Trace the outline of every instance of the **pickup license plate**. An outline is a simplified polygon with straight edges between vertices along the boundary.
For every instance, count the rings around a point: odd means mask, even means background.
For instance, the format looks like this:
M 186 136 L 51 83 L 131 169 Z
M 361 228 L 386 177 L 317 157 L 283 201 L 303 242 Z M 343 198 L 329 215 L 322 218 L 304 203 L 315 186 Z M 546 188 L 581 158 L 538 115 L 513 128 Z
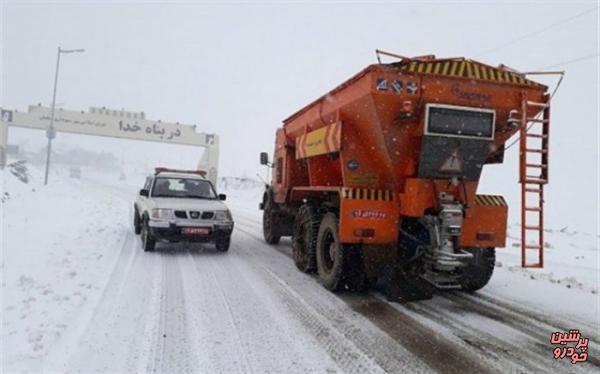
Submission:
M 188 228 L 182 228 L 182 234 L 191 235 L 207 235 L 210 233 L 210 229 L 208 228 L 190 227 L 186 227 Z

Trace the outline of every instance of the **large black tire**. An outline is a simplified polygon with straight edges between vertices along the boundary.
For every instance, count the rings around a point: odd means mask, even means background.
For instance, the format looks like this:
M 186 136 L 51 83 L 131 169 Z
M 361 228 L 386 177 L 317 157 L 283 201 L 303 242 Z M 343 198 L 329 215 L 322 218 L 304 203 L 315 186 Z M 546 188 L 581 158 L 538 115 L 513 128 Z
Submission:
M 345 262 L 344 246 L 339 242 L 338 233 L 338 219 L 336 215 L 332 213 L 326 213 L 323 218 L 320 225 L 317 240 L 316 252 L 317 258 L 317 267 L 320 280 L 324 287 L 334 292 L 342 289 L 344 285 L 344 276 Z
M 466 248 L 464 250 L 473 254 L 473 258 L 468 261 L 468 265 L 462 269 L 462 276 L 459 280 L 463 291 L 471 293 L 481 289 L 488 283 L 492 276 L 495 265 L 495 248 Z
M 304 204 L 299 209 L 294 220 L 292 238 L 292 247 L 293 257 L 296 267 L 301 271 L 307 273 L 311 273 L 315 271 L 317 267 L 316 262 L 316 247 L 321 215 L 319 214 L 318 207 L 310 204 Z
M 225 236 L 227 237 L 218 238 L 215 243 L 215 248 L 216 246 L 217 251 L 223 252 L 227 252 L 229 249 L 231 241 L 231 237 L 229 236 Z
M 141 237 L 142 247 L 144 251 L 149 252 L 147 251 L 151 251 L 155 250 L 156 240 L 152 235 L 149 228 L 148 221 L 147 219 L 144 219 L 142 223 Z
M 266 200 L 264 204 L 263 217 L 263 234 L 265 241 L 269 244 L 275 244 L 279 243 L 281 236 L 277 230 L 277 226 L 275 222 L 275 211 L 276 207 L 270 195 L 267 195 Z
M 142 230 L 141 221 L 137 208 L 134 208 L 133 223 L 134 229 L 134 233 L 139 236 Z

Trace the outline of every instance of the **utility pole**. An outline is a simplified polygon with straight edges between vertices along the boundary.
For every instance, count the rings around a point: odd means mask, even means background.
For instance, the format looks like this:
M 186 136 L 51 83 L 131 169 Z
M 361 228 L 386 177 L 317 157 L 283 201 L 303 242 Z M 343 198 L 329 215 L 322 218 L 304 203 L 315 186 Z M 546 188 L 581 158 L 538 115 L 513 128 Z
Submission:
M 44 181 L 44 185 L 47 185 L 49 171 L 51 152 L 52 139 L 55 137 L 54 121 L 55 113 L 55 107 L 57 87 L 58 78 L 60 61 L 60 57 L 61 53 L 79 53 L 84 52 L 84 49 L 77 49 L 65 50 L 60 48 L 59 45 L 57 53 L 57 58 L 55 74 L 54 83 L 50 123 L 48 128 L 46 134 L 48 140 L 47 147 L 46 164 Z

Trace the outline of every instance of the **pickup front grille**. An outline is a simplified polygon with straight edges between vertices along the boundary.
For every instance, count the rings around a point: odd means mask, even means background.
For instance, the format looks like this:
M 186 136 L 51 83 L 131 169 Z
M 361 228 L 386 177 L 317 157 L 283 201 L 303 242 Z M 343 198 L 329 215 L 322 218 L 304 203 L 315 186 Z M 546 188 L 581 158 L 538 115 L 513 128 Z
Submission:
M 192 211 L 176 210 L 175 209 L 174 214 L 176 218 L 187 219 L 202 219 L 206 220 L 213 219 L 215 215 L 215 211 L 206 211 L 202 212 L 198 211 Z

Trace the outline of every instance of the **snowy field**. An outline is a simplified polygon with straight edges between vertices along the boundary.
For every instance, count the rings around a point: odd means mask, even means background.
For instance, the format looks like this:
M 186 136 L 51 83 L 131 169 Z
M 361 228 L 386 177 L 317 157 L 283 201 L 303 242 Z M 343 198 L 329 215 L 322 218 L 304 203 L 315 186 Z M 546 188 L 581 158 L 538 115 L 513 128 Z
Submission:
M 293 264 L 289 239 L 273 247 L 262 241 L 261 216 L 257 208 L 262 191 L 254 186 L 231 183 L 221 186 L 236 221 L 231 251 L 222 255 L 208 246 L 161 245 L 156 252 L 144 253 L 131 227 L 131 207 L 141 180 L 120 181 L 118 176 L 83 174 L 82 179 L 69 179 L 65 172 L 54 172 L 47 187 L 42 186 L 42 172 L 30 166 L 27 184 L 7 170 L 2 175 L 2 332 L 2 372 L 11 372 L 281 372 L 597 372 L 599 368 L 598 236 L 571 228 L 551 228 L 547 233 L 546 268 L 541 270 L 521 269 L 517 224 L 511 224 L 507 248 L 498 250 L 498 262 L 491 283 L 478 294 L 442 293 L 429 301 L 404 304 L 387 302 L 376 289 L 368 294 L 332 294 L 319 285 L 317 278 L 300 273 Z M 552 358 L 551 332 L 577 329 L 590 340 L 588 362 L 575 365 Z

